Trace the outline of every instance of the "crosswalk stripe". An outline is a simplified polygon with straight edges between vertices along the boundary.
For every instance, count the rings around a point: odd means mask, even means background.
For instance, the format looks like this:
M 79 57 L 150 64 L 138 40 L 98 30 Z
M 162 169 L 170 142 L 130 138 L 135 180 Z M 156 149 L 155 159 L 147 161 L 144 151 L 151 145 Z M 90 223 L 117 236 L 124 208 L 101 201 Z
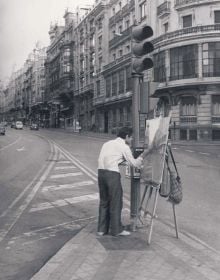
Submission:
M 75 183 L 69 184 L 56 185 L 46 186 L 42 189 L 43 193 L 44 191 L 53 190 L 70 189 L 72 189 L 73 188 L 85 186 L 92 185 L 94 184 L 94 182 L 90 180 L 86 181 L 83 181 Z
M 59 161 L 56 163 L 61 164 L 59 163 L 63 164 L 67 163 L 71 163 L 71 161 L 67 160 L 63 160 L 65 161 Z
M 70 169 L 74 169 L 77 167 L 73 166 L 59 166 L 55 167 L 55 170 L 59 170 Z
M 50 176 L 51 179 L 54 179 L 67 177 L 78 176 L 84 174 L 81 172 L 74 172 L 76 173 L 72 173 L 60 174 L 55 174 Z
M 85 195 L 82 196 L 69 198 L 63 199 L 58 200 L 51 202 L 40 203 L 32 207 L 29 212 L 35 212 L 44 210 L 49 209 L 56 207 L 60 207 L 65 206 L 71 204 L 73 204 L 87 201 L 96 200 L 99 198 L 99 193 L 95 193 L 91 194 Z

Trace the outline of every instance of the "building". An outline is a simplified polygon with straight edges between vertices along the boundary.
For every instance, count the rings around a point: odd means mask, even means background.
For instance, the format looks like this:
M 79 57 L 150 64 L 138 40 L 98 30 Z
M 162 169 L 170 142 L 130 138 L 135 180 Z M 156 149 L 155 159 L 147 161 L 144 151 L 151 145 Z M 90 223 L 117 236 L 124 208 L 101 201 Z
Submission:
M 171 130 L 173 139 L 188 140 L 220 140 L 220 70 L 219 66 L 220 58 L 220 1 L 196 0 L 177 0 L 167 1 L 151 1 L 149 9 L 156 12 L 151 14 L 150 23 L 154 30 L 155 34 L 154 44 L 155 48 L 154 57 L 154 80 L 157 84 L 157 89 L 153 95 L 160 98 L 161 104 L 165 104 L 165 108 L 171 107 L 172 111 L 172 119 Z

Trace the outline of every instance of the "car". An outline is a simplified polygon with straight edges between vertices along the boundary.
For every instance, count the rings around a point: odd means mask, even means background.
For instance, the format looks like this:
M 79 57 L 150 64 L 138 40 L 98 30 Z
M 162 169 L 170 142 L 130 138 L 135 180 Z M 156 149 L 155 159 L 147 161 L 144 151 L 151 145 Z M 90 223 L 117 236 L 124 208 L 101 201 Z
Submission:
M 16 121 L 15 125 L 15 129 L 23 129 L 23 123 L 20 121 Z
M 11 128 L 15 128 L 15 123 L 14 120 L 11 124 Z
M 32 123 L 30 127 L 31 130 L 39 130 L 39 128 L 38 124 L 34 123 Z
M 5 135 L 5 132 L 6 130 L 4 125 L 0 124 L 0 133 L 1 135 Z

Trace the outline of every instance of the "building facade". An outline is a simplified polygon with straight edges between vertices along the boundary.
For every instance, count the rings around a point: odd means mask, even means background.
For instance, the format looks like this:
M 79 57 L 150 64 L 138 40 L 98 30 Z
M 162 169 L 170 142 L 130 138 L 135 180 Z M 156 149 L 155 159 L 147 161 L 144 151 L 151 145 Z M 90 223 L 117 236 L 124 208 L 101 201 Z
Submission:
M 190 140 L 220 140 L 220 58 L 220 1 L 196 0 L 174 0 L 172 1 L 151 1 L 150 10 L 156 12 L 155 16 L 151 18 L 150 22 L 155 32 L 154 47 L 155 45 L 154 60 L 154 80 L 157 84 L 157 88 L 153 96 L 159 97 L 166 107 L 172 107 L 172 121 L 171 130 L 173 139 Z

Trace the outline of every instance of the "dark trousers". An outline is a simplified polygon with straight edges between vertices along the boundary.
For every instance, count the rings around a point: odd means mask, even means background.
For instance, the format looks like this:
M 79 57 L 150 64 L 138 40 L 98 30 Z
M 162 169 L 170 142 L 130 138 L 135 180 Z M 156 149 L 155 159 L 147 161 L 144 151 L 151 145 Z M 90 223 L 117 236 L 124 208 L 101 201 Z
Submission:
M 121 182 L 121 177 L 120 173 L 112 171 L 105 170 L 99 169 L 98 172 L 98 182 L 100 197 L 99 211 L 98 228 L 98 232 L 102 232 L 106 233 L 110 232 L 112 235 L 116 235 L 122 231 L 123 227 L 121 221 L 121 213 L 123 205 L 123 192 Z

